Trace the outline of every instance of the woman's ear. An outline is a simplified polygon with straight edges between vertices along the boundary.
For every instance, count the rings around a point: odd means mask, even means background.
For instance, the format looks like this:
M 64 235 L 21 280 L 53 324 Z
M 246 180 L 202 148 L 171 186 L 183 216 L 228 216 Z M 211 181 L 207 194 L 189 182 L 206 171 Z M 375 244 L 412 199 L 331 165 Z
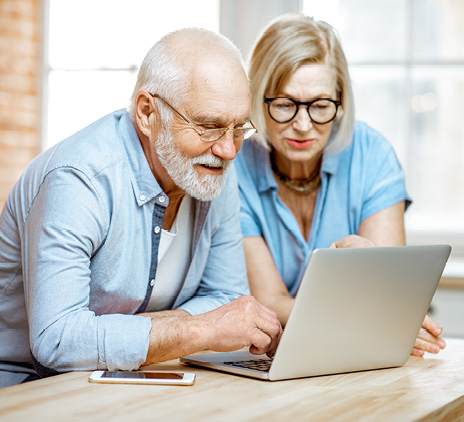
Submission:
M 148 92 L 142 90 L 137 93 L 135 100 L 135 121 L 136 125 L 141 133 L 149 138 L 155 130 L 157 133 L 160 122 L 159 113 L 156 103 L 153 98 Z

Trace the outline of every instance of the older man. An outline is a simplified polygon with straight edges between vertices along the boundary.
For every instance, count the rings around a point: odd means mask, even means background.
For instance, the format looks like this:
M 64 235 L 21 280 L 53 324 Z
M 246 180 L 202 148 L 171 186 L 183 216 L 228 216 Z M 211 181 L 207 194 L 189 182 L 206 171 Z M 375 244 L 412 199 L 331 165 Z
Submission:
M 254 353 L 273 353 L 282 330 L 275 314 L 246 295 L 248 291 L 239 222 L 239 203 L 234 170 L 231 164 L 243 141 L 256 132 L 250 120 L 250 98 L 249 85 L 238 50 L 222 36 L 201 29 L 185 29 L 167 35 L 150 50 L 141 67 L 129 110 L 116 111 L 58 144 L 35 159 L 12 190 L 0 220 L 0 385 L 8 385 L 36 377 L 74 370 L 128 370 L 202 350 L 230 351 L 246 346 Z

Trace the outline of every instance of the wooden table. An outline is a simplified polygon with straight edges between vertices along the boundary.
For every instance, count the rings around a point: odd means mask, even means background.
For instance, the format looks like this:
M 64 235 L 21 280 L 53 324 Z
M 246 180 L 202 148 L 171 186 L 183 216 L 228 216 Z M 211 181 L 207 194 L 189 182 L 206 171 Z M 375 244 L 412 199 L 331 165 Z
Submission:
M 440 280 L 438 287 L 443 288 L 459 288 L 464 289 L 464 278 L 452 277 L 442 277 Z
M 194 386 L 103 385 L 88 382 L 89 372 L 75 372 L 11 387 L 0 389 L 0 421 L 14 422 L 19 421 L 77 421 L 81 422 L 100 421 L 193 421 L 342 421 L 464 421 L 464 339 L 447 339 L 448 347 L 438 355 L 428 355 L 424 358 L 411 357 L 403 367 L 397 368 L 275 382 L 261 381 L 217 372 L 186 367 L 176 360 L 147 367 L 153 370 L 176 370 L 193 371 L 198 375 Z

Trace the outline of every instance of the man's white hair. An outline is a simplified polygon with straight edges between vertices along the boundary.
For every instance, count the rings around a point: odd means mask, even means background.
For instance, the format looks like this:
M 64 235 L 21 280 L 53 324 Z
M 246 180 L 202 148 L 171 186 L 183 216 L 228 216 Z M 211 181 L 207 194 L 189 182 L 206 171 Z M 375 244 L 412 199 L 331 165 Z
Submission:
M 135 116 L 135 98 L 140 90 L 145 90 L 150 93 L 160 95 L 175 108 L 187 100 L 187 95 L 191 82 L 189 77 L 195 65 L 204 60 L 216 60 L 220 61 L 228 57 L 236 61 L 246 71 L 246 66 L 238 49 L 229 39 L 220 34 L 202 28 L 185 28 L 170 33 L 161 38 L 148 52 L 140 67 L 136 84 L 131 97 L 131 103 L 127 109 L 133 120 Z M 159 102 L 161 119 L 165 123 L 169 122 L 172 115 L 164 105 Z

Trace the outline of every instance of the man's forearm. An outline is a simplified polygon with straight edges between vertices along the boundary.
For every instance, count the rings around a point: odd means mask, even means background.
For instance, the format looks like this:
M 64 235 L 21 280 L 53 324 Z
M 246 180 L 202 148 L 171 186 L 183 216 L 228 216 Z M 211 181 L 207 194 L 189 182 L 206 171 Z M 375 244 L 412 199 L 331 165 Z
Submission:
M 260 304 L 252 296 L 241 296 L 240 298 L 207 313 L 191 316 L 187 312 L 180 310 L 141 315 L 151 317 L 152 326 L 150 331 L 149 348 L 144 365 L 176 358 L 207 349 L 222 352 L 237 350 L 243 347 L 250 347 L 251 352 L 257 354 L 267 353 L 271 355 L 275 352 L 282 330 L 276 313 Z
M 181 310 L 167 311 L 139 314 L 142 316 L 150 317 L 152 322 L 152 327 L 150 331 L 149 348 L 146 360 L 143 365 L 147 365 L 172 359 L 188 354 L 193 353 L 206 348 L 204 327 L 197 318 L 193 317 L 185 311 Z

